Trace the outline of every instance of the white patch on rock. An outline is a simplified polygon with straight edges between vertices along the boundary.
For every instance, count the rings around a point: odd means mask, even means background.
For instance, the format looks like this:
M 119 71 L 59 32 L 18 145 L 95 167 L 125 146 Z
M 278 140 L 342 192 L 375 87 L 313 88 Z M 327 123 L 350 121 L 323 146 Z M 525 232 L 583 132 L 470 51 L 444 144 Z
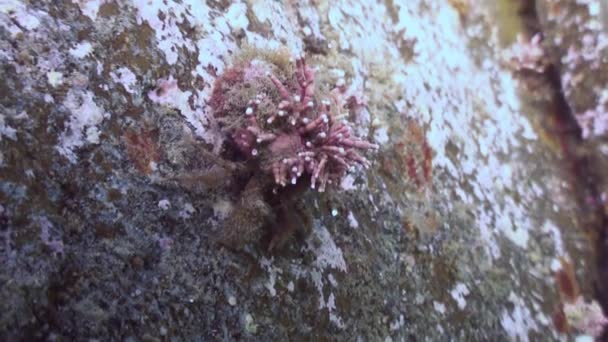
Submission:
M 251 334 L 255 334 L 257 332 L 257 328 L 258 326 L 254 321 L 253 317 L 251 314 L 247 313 L 245 316 L 244 320 L 245 322 L 245 331 Z
M 512 340 L 525 341 L 529 341 L 529 337 L 528 337 L 530 330 L 538 330 L 538 327 L 534 319 L 530 310 L 527 306 L 523 299 L 511 292 L 509 296 L 509 301 L 513 304 L 513 309 L 510 313 L 506 308 L 501 315 L 501 324 L 503 328 L 511 338 Z
M 187 219 L 191 218 L 191 217 L 196 211 L 192 204 L 188 202 L 186 203 L 185 203 L 183 208 L 179 213 L 178 215 L 182 218 Z
M 351 228 L 356 229 L 359 227 L 359 224 L 352 211 L 349 211 L 348 216 L 347 214 L 347 219 Z
M 354 184 L 355 180 L 354 176 L 352 174 L 348 174 L 342 178 L 341 183 L 341 188 L 344 190 L 348 191 L 353 190 L 357 188 Z
M 99 61 L 97 61 L 96 64 L 96 72 L 99 77 L 103 72 L 104 68 L 103 63 L 102 63 Z
M 385 126 L 381 126 L 375 130 L 374 135 L 374 141 L 380 145 L 381 146 L 386 145 L 389 141 L 388 128 Z
M 89 55 L 92 51 L 92 44 L 89 42 L 85 41 L 80 43 L 79 43 L 73 48 L 69 50 L 69 53 L 76 58 L 83 58 Z
M 61 72 L 51 71 L 46 74 L 48 83 L 53 87 L 56 87 L 64 83 L 63 75 Z
M 243 3 L 233 3 L 228 9 L 225 15 L 226 21 L 232 28 L 233 30 L 238 31 L 238 30 L 247 29 L 248 25 L 249 25 L 249 21 L 246 14 L 247 10 L 247 5 Z
M 215 217 L 222 220 L 227 218 L 232 212 L 234 207 L 231 201 L 221 199 L 219 200 L 213 204 L 213 212 Z
M 562 269 L 562 263 L 559 259 L 555 258 L 551 260 L 550 266 L 550 270 L 553 272 L 557 272 Z
M 321 243 L 319 246 L 308 245 L 308 247 L 316 256 L 315 264 L 319 270 L 332 269 L 339 270 L 343 272 L 347 272 L 347 267 L 341 250 L 335 243 L 326 227 L 319 224 L 315 224 L 314 235 L 318 238 Z
M 62 240 L 58 231 L 50 221 L 46 217 L 42 216 L 36 220 L 40 228 L 40 238 L 45 245 L 50 249 L 55 256 L 64 253 L 64 245 Z
M 441 314 L 443 314 L 446 312 L 446 308 L 445 304 L 441 303 L 442 302 L 433 301 L 433 306 L 435 310 L 436 311 Z
M 149 99 L 156 103 L 175 109 L 179 110 L 188 122 L 193 125 L 197 133 L 203 134 L 205 131 L 205 126 L 208 121 L 203 109 L 197 106 L 193 108 L 190 103 L 192 97 L 195 103 L 198 102 L 198 96 L 193 94 L 191 91 L 182 91 L 178 86 L 177 81 L 171 76 L 168 77 L 170 78 L 158 80 L 157 84 L 157 88 L 149 92 L 148 95 Z
M 466 297 L 469 293 L 469 289 L 466 285 L 462 283 L 458 283 L 450 292 L 450 293 L 452 297 L 457 303 L 459 309 L 462 310 L 466 307 L 466 302 L 465 295 Z
M 116 70 L 110 73 L 110 75 L 113 81 L 121 84 L 128 93 L 133 94 L 137 91 L 137 77 L 129 68 L 125 67 L 121 67 Z
M 278 48 L 287 45 L 287 47 L 294 56 L 300 56 L 303 52 L 303 44 L 299 36 L 299 28 L 293 24 L 298 22 L 298 18 L 282 4 L 280 2 L 264 1 L 256 1 L 251 5 L 251 10 L 259 22 L 270 25 L 270 31 L 273 32 L 273 39 L 266 38 L 252 32 L 247 32 L 248 42 L 260 48 Z M 280 43 L 285 41 L 285 44 Z
M 171 204 L 169 200 L 165 199 L 163 199 L 158 202 L 158 207 L 163 210 L 167 210 L 169 209 Z
M 59 144 L 55 147 L 62 155 L 69 159 L 72 163 L 76 162 L 75 150 L 80 147 L 88 143 L 93 144 L 99 143 L 99 131 L 98 126 L 107 115 L 102 108 L 97 105 L 93 99 L 93 92 L 87 91 L 82 92 L 72 89 L 68 93 L 63 104 L 70 112 L 71 116 L 67 124 L 67 129 L 59 138 Z
M 14 38 L 18 34 L 23 32 L 22 28 L 28 31 L 36 30 L 40 25 L 40 18 L 47 15 L 46 13 L 28 8 L 24 1 L 14 0 L 0 0 L 0 14 L 6 15 L 8 17 L 0 16 L 0 27 L 4 27 Z M 11 20 L 5 20 L 9 18 Z M 14 22 L 18 24 L 17 26 Z
M 326 227 L 315 221 L 313 231 L 306 246 L 302 247 L 303 251 L 308 251 L 316 256 L 316 260 L 310 266 L 292 265 L 291 274 L 297 278 L 308 277 L 312 282 L 317 290 L 319 295 L 319 310 L 328 309 L 328 317 L 331 323 L 341 329 L 345 328 L 345 324 L 339 314 L 339 309 L 336 304 L 335 295 L 330 291 L 326 300 L 325 295 L 328 291 L 326 285 L 330 285 L 329 289 L 334 289 L 338 287 L 338 282 L 334 276 L 334 272 L 328 272 L 333 269 L 342 272 L 348 272 L 342 251 L 335 243 Z M 286 287 L 290 292 L 293 291 L 293 281 Z
M 15 141 L 17 140 L 16 130 L 6 123 L 5 116 L 3 113 L 0 113 L 0 141 L 2 141 L 2 137 L 5 137 Z
M 329 313 L 329 320 L 337 327 L 341 329 L 345 329 L 345 325 L 342 318 L 335 312 L 336 307 L 334 294 L 330 293 L 327 300 L 326 307 L 328 309 Z
M 299 15 L 302 19 L 308 25 L 302 28 L 302 32 L 307 36 L 311 35 L 320 40 L 327 40 L 321 31 L 320 22 L 321 24 L 321 16 L 313 6 L 309 6 L 312 4 L 305 2 L 299 3 L 297 8 Z
M 178 57 L 178 52 L 180 48 L 184 48 L 190 51 L 194 51 L 194 43 L 181 32 L 179 25 L 183 24 L 186 19 L 193 27 L 197 27 L 200 21 L 205 20 L 210 20 L 209 15 L 209 9 L 205 2 L 185 1 L 180 3 L 176 2 L 169 2 L 157 0 L 134 0 L 133 5 L 138 11 L 137 23 L 142 24 L 145 20 L 150 27 L 154 30 L 158 44 L 158 48 L 164 52 L 166 59 L 169 64 L 176 64 Z
M 400 330 L 405 324 L 404 314 L 400 314 L 398 318 L 397 318 L 390 324 L 389 329 L 392 331 Z
M 277 292 L 275 287 L 278 276 L 282 274 L 282 270 L 274 265 L 273 262 L 274 259 L 272 258 L 269 259 L 263 256 L 260 260 L 260 266 L 267 271 L 268 275 L 268 280 L 264 283 L 264 287 L 268 290 L 271 297 L 276 296 Z
M 551 221 L 547 219 L 541 228 L 541 231 L 551 237 L 554 243 L 554 247 L 556 252 L 556 256 L 564 256 L 566 252 L 563 241 L 560 229 Z

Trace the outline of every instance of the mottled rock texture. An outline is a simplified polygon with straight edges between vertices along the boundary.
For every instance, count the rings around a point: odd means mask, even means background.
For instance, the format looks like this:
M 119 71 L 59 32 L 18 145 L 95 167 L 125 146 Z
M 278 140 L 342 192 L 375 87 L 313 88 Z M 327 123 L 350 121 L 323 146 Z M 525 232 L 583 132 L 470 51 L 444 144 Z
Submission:
M 539 1 L 536 7 L 539 25 L 545 38 L 544 45 L 556 69 L 553 83 L 560 83 L 565 103 L 563 112 L 575 120 L 559 120 L 565 123 L 559 131 L 569 131 L 570 140 L 576 142 L 576 148 L 571 148 L 564 153 L 575 175 L 581 179 L 579 183 L 585 190 L 583 194 L 581 216 L 584 228 L 596 248 L 596 262 L 598 273 L 595 289 L 605 311 L 608 307 L 608 259 L 608 178 L 604 171 L 608 165 L 608 99 L 606 71 L 608 71 L 608 4 L 604 1 L 594 1 L 580 0 L 570 1 Z
M 542 340 L 587 333 L 590 321 L 572 321 L 581 312 L 593 312 L 593 322 L 604 322 L 596 304 L 598 271 L 593 246 L 602 245 L 605 199 L 597 169 L 605 157 L 603 120 L 606 68 L 604 38 L 607 24 L 596 18 L 593 2 L 540 0 L 527 7 L 510 1 L 438 0 L 378 1 L 230 1 L 90 0 L 34 1 L 0 0 L 0 336 L 2 340 L 70 339 L 163 340 L 471 340 Z M 359 99 L 349 116 L 354 132 L 380 146 L 368 170 L 358 169 L 329 192 L 305 194 L 304 202 L 311 217 L 294 220 L 303 227 L 283 247 L 269 253 L 261 240 L 233 252 L 216 243 L 219 234 L 233 224 L 242 202 L 243 180 L 221 165 L 227 151 L 225 138 L 209 104 L 216 79 L 251 48 L 270 53 L 284 48 L 296 59 L 305 55 L 325 90 L 343 86 L 344 96 Z M 540 31 L 551 72 L 520 73 L 505 61 L 505 54 L 520 32 L 527 40 Z M 587 134 L 582 120 L 590 109 L 599 114 Z M 569 17 L 580 32 L 558 25 Z

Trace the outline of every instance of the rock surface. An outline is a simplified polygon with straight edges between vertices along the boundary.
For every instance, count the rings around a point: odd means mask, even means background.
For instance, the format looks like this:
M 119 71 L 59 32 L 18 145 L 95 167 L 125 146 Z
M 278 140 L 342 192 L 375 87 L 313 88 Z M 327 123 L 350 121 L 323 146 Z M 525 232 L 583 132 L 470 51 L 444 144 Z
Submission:
M 603 179 L 580 167 L 601 167 L 605 161 L 604 102 L 606 24 L 593 15 L 601 9 L 588 0 L 566 7 L 567 0 L 538 0 L 531 16 L 507 0 L 485 7 L 473 0 L 359 1 L 222 1 L 98 0 L 28 1 L 0 0 L 0 334 L 3 340 L 61 338 L 227 340 L 413 340 L 522 340 L 557 339 L 560 335 L 592 333 L 571 320 L 569 329 L 560 325 L 560 312 L 577 298 L 593 301 L 598 270 L 593 249 L 605 236 Z M 177 174 L 214 171 L 214 162 L 202 150 L 220 155 L 224 141 L 208 105 L 215 80 L 248 45 L 267 50 L 286 48 L 294 55 L 314 58 L 328 85 L 349 85 L 345 92 L 365 100 L 362 111 L 353 116 L 358 132 L 380 146 L 370 170 L 357 170 L 332 192 L 306 195 L 313 217 L 308 234 L 298 235 L 280 251 L 269 253 L 258 243 L 232 252 L 213 242 L 239 198 L 225 187 L 209 187 L 209 182 L 232 183 L 225 174 L 188 185 L 166 180 Z M 519 32 L 533 33 L 543 31 L 546 56 L 560 75 L 554 83 L 547 74 L 519 75 L 503 58 Z M 565 121 L 561 97 L 572 107 L 575 138 L 558 130 Z M 564 31 L 556 24 L 570 17 L 583 31 Z M 582 119 L 590 109 L 598 119 L 586 130 Z M 591 162 L 580 166 L 581 154 Z

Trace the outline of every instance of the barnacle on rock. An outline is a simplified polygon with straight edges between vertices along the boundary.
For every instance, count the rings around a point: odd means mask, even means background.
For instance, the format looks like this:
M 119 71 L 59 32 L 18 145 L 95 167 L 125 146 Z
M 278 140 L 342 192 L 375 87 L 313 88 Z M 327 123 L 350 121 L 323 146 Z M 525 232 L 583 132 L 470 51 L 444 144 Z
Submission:
M 285 58 L 269 58 L 267 53 L 239 61 L 234 67 L 228 69 L 217 79 L 210 101 L 214 116 L 232 148 L 233 159 L 243 161 L 249 165 L 250 180 L 255 186 L 246 185 L 233 217 L 226 220 L 222 241 L 231 246 L 240 245 L 243 240 L 253 241 L 267 222 L 274 222 L 271 233 L 270 249 L 282 243 L 300 224 L 294 220 L 307 221 L 307 215 L 295 205 L 304 190 L 311 188 L 323 192 L 329 186 L 339 184 L 344 176 L 357 165 L 369 168 L 370 162 L 360 154 L 364 151 L 377 149 L 378 145 L 356 136 L 348 120 L 347 100 L 341 97 L 343 85 L 323 94 L 315 87 L 315 72 L 303 58 L 293 61 L 289 64 L 284 63 Z

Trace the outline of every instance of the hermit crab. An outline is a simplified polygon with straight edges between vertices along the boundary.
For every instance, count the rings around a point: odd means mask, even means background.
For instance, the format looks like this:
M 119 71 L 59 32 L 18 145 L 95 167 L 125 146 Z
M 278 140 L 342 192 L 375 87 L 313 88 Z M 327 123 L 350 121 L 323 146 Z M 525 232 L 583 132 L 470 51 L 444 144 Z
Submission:
M 224 159 L 236 164 L 244 184 L 233 212 L 223 223 L 223 230 L 219 239 L 223 244 L 237 248 L 268 235 L 268 250 L 281 245 L 295 231 L 310 224 L 311 219 L 302 200 L 305 195 L 313 191 L 323 192 L 330 187 L 338 186 L 347 173 L 359 166 L 366 168 L 371 164 L 362 154 L 366 151 L 379 149 L 377 145 L 355 135 L 353 128 L 349 121 L 349 99 L 344 96 L 344 87 L 335 87 L 323 94 L 315 86 L 315 70 L 307 64 L 304 58 L 290 59 L 273 58 L 266 55 L 248 58 L 227 69 L 217 79 L 209 102 L 214 118 L 226 140 Z

